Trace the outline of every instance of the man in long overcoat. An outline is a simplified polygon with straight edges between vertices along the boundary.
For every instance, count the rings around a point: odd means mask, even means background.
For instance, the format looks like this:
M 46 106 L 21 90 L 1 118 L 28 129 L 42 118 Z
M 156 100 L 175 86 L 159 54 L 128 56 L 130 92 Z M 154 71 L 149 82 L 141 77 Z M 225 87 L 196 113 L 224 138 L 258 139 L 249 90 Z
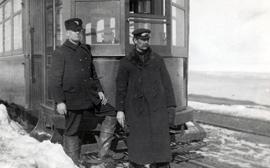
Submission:
M 71 157 L 76 164 L 79 164 L 80 148 L 80 127 L 86 114 L 93 117 L 99 116 L 102 117 L 102 121 L 100 131 L 99 148 L 99 160 L 102 162 L 103 157 L 107 154 L 114 131 L 116 122 L 115 116 L 116 112 L 115 108 L 108 104 L 103 92 L 103 90 L 94 67 L 90 46 L 83 44 L 80 42 L 82 34 L 82 20 L 78 18 L 72 18 L 65 21 L 65 25 L 68 39 L 64 43 L 64 44 L 55 50 L 52 59 L 52 66 L 50 70 L 50 89 L 56 104 L 56 111 L 60 114 L 65 116 L 65 127 L 63 139 L 63 144 L 65 152 Z
M 176 107 L 176 104 L 171 81 L 163 59 L 159 55 L 152 51 L 149 45 L 150 31 L 149 29 L 136 29 L 133 33 L 133 39 L 135 47 L 129 54 L 128 56 L 120 60 L 120 64 L 116 81 L 116 85 L 117 91 L 116 96 L 117 120 L 123 127 L 125 120 L 129 131 L 128 141 L 128 150 L 130 163 L 131 167 L 140 167 L 149 164 L 153 167 L 169 167 L 169 163 L 171 160 L 170 141 L 169 130 L 169 121 L 168 108 Z

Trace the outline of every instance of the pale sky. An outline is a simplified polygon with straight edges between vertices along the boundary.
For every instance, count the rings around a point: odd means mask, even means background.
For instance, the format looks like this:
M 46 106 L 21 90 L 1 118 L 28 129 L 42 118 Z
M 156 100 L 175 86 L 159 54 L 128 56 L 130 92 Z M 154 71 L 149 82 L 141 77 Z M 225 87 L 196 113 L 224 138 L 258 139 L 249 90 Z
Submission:
M 240 71 L 263 72 L 270 72 L 270 0 L 190 0 L 190 62 L 190 70 L 211 71 Z

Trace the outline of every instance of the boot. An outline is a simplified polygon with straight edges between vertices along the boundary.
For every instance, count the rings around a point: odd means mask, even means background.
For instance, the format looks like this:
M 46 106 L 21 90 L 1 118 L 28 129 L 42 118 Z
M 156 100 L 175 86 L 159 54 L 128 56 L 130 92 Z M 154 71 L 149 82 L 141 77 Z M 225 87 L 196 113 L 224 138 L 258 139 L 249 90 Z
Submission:
M 113 134 L 114 134 L 115 129 L 116 125 L 116 118 L 111 116 L 105 116 L 105 118 L 102 123 L 101 126 L 100 130 L 99 143 L 98 141 L 99 146 L 99 150 L 98 154 L 100 159 L 103 160 L 109 155 L 109 150 L 111 146 L 111 143 L 114 138 Z
M 79 136 L 70 136 L 64 135 L 63 138 L 63 145 L 65 153 L 71 158 L 76 165 L 79 165 L 80 153 L 80 141 Z
M 127 168 L 145 168 L 145 165 L 141 165 L 133 162 L 129 162 L 129 167 Z
M 150 168 L 170 168 L 170 164 L 167 162 L 163 162 L 165 163 L 154 163 L 150 165 Z

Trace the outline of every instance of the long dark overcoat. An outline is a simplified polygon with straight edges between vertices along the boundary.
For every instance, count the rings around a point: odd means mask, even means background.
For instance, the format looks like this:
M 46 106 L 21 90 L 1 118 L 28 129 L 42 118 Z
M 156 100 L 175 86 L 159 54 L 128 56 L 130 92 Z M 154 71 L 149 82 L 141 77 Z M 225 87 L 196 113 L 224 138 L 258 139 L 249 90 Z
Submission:
M 163 60 L 160 56 L 149 49 L 145 55 L 144 60 L 140 59 L 139 54 L 134 49 L 128 56 L 120 60 L 120 64 L 116 81 L 117 84 L 116 105 L 117 110 L 124 111 L 129 131 L 128 142 L 128 147 L 129 159 L 134 162 L 140 164 L 145 164 L 157 162 L 169 162 L 171 158 L 169 131 L 168 116 L 167 108 L 176 106 L 172 85 L 169 75 Z

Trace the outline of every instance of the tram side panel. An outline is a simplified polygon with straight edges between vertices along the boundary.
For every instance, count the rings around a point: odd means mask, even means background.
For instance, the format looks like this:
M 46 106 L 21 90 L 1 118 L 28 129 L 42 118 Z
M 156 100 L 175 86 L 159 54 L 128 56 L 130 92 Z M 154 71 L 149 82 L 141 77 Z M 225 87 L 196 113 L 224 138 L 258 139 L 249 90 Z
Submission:
M 1 69 L 0 74 L 1 78 L 0 79 L 0 99 L 9 103 L 16 103 L 16 104 L 24 106 L 26 103 L 25 95 L 26 93 L 26 85 L 24 77 L 24 56 L 9 56 L 11 57 L 1 58 L 0 61 L 0 65 Z
M 111 58 L 95 58 L 94 62 L 96 70 L 106 96 L 108 98 L 108 102 L 114 106 L 115 106 L 115 102 L 116 84 L 116 77 L 119 65 L 119 58 L 122 58 L 120 57 L 115 57 Z

